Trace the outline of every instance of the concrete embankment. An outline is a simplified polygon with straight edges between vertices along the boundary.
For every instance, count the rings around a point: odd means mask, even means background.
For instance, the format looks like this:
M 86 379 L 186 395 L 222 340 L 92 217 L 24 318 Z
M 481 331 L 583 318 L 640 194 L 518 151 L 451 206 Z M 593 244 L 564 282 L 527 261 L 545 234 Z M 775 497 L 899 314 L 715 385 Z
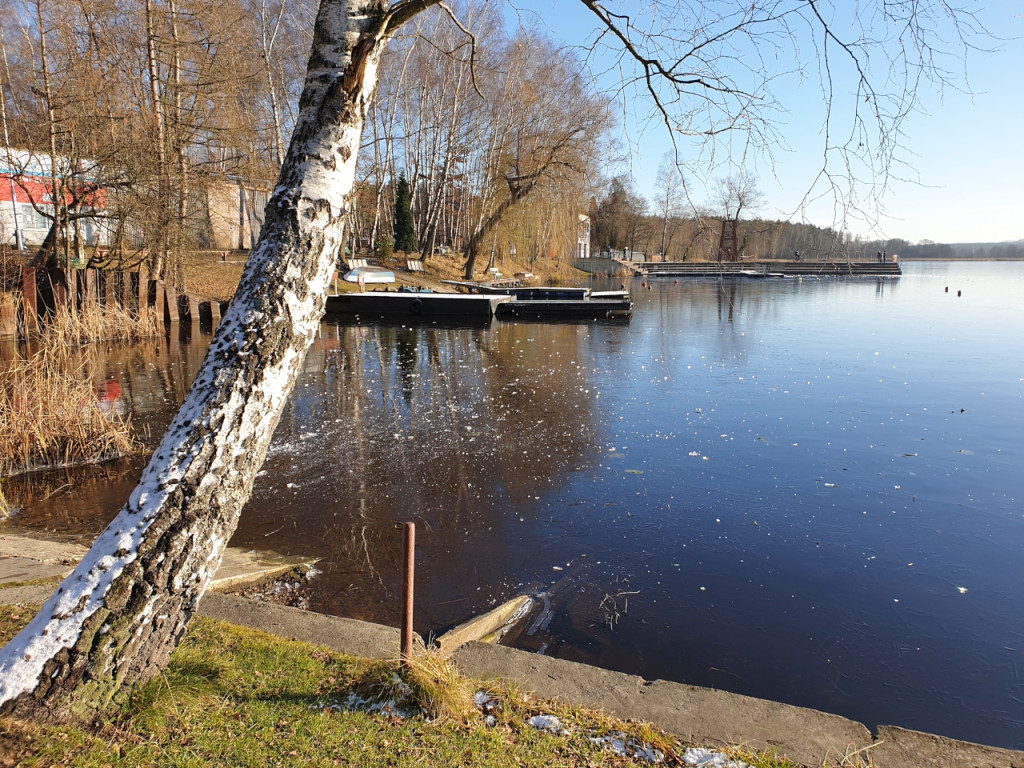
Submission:
M 544 699 L 556 699 L 628 719 L 643 720 L 695 744 L 711 747 L 738 745 L 757 751 L 773 751 L 803 766 L 872 766 L 887 768 L 1024 768 L 1024 752 L 973 744 L 885 725 L 873 736 L 864 725 L 839 716 L 720 691 L 628 675 L 504 647 L 473 641 L 450 650 L 457 667 L 472 678 L 507 678 Z M 373 658 L 397 658 L 400 641 L 398 629 L 210 592 L 203 598 L 199 613 L 283 637 L 316 643 L 344 653 Z M 0 584 L 61 576 L 84 554 L 84 548 L 10 536 L 0 536 Z M 41 603 L 53 590 L 45 586 L 0 587 L 0 603 Z M 227 561 L 240 556 L 243 562 L 233 567 L 255 572 L 259 566 L 245 561 L 265 562 L 269 573 L 271 559 L 233 550 Z M 277 562 L 274 567 L 294 567 L 297 562 Z

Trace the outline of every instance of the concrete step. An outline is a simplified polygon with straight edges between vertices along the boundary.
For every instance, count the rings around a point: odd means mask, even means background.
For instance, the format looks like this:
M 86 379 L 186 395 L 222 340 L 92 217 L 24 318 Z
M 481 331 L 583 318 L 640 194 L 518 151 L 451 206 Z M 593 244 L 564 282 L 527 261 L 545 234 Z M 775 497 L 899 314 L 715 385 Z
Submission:
M 21 535 L 0 535 L 0 586 L 47 579 L 61 579 L 68 575 L 88 551 L 85 546 Z M 314 565 L 316 559 L 284 556 L 271 552 L 261 552 L 230 547 L 225 550 L 221 564 L 208 589 L 216 591 L 225 591 L 270 580 L 298 567 Z

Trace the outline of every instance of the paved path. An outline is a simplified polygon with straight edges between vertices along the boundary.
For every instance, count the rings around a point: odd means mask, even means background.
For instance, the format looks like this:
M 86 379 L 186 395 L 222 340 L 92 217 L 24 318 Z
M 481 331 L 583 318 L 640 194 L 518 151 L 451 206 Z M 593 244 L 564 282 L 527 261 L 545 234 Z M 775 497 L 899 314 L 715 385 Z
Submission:
M 688 741 L 708 747 L 738 745 L 757 751 L 773 750 L 806 767 L 871 765 L 875 768 L 1024 768 L 1024 752 L 983 746 L 884 725 L 874 737 L 863 724 L 830 714 L 720 691 L 624 674 L 485 643 L 471 642 L 455 650 L 452 658 L 463 673 L 480 679 L 507 678 L 544 699 L 555 699 L 625 718 L 647 721 Z M 283 637 L 315 643 L 345 653 L 372 658 L 397 658 L 400 641 L 398 629 L 215 593 L 206 594 L 199 609 L 202 614 Z M 86 548 L 0 534 L 0 585 L 61 576 L 84 554 Z M 301 562 L 233 550 L 218 574 L 222 585 L 236 585 L 243 574 L 268 578 Z M 52 586 L 0 586 L 0 603 L 40 603 L 52 594 Z M 861 755 L 845 761 L 845 755 Z

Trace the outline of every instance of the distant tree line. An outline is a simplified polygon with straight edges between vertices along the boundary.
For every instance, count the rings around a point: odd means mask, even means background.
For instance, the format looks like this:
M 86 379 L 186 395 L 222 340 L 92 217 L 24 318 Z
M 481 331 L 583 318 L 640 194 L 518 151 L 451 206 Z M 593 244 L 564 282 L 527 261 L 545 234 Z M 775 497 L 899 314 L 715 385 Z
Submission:
M 977 259 L 1000 260 L 1017 260 L 1024 259 L 1024 241 L 997 243 L 972 243 L 944 244 L 925 241 L 914 245 L 907 245 L 900 253 L 900 258 L 921 259 Z
M 640 254 L 647 260 L 688 261 L 711 261 L 729 258 L 721 252 L 721 232 L 731 221 L 736 227 L 735 251 L 737 260 L 790 259 L 799 253 L 802 259 L 854 260 L 873 260 L 880 253 L 905 259 L 1024 259 L 1024 241 L 1006 243 L 946 244 L 925 241 L 915 244 L 900 238 L 883 239 L 867 238 L 807 223 L 766 219 L 750 215 L 762 205 L 762 197 L 754 180 L 744 174 L 720 180 L 710 200 L 698 205 L 688 201 L 684 183 L 679 175 L 671 173 L 663 166 L 653 204 L 637 192 L 626 177 L 612 178 L 590 202 L 592 253 L 621 255 L 625 252 Z M 740 218 L 745 210 L 748 218 Z
M 722 228 L 731 222 L 735 227 L 735 259 L 742 260 L 793 258 L 796 253 L 807 259 L 843 259 L 860 260 L 875 257 L 877 251 L 894 252 L 895 243 L 901 246 L 904 241 L 881 242 L 854 237 L 831 228 L 802 223 L 755 218 L 741 218 L 744 211 L 754 212 L 761 204 L 762 197 L 753 179 L 742 174 L 721 181 L 713 193 L 713 199 L 701 204 L 687 203 L 681 181 L 670 173 L 658 174 L 662 182 L 654 207 L 633 189 L 626 178 L 613 178 L 601 194 L 592 198 L 589 211 L 591 217 L 593 253 L 621 254 L 625 251 L 643 254 L 647 260 L 688 261 L 710 261 L 730 258 L 720 252 Z

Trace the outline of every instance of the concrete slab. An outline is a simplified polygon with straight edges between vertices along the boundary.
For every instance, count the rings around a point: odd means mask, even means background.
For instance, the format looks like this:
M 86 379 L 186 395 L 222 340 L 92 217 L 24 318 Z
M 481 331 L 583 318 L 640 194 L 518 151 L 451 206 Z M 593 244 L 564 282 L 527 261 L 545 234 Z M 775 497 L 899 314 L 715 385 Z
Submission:
M 0 556 L 0 584 L 8 584 L 53 578 L 62 578 L 71 572 L 72 566 L 52 564 L 17 556 Z
M 471 641 L 484 641 L 489 635 L 493 635 L 527 611 L 533 600 L 527 595 L 520 595 L 490 611 L 474 618 L 456 627 L 436 639 L 435 644 L 443 656 L 449 656 L 459 647 Z
M 17 535 L 2 534 L 0 538 L 0 557 L 14 556 L 27 558 L 45 563 L 55 564 L 76 565 L 84 556 L 89 548 L 77 544 L 60 542 Z
M 89 548 L 81 545 L 15 535 L 0 535 L 0 584 L 64 576 L 84 557 Z M 313 565 L 316 559 L 282 556 L 275 553 L 228 548 L 208 589 L 222 591 L 270 580 L 297 567 Z
M 291 639 L 296 639 L 325 646 L 342 653 L 379 659 L 398 659 L 401 641 L 399 629 L 356 620 L 314 613 L 304 610 L 215 593 L 208 593 L 201 599 L 199 614 Z M 422 647 L 422 640 L 417 637 L 413 641 Z
M 892 726 L 880 726 L 878 730 L 877 743 L 869 752 L 875 768 L 949 768 L 954 765 L 974 768 L 1024 768 L 1024 752 L 985 746 Z
M 802 765 L 819 766 L 830 760 L 837 764 L 852 744 L 854 749 L 872 744 L 871 734 L 865 726 L 835 715 L 710 689 L 699 688 L 663 681 L 648 682 L 639 677 L 507 648 L 480 643 L 469 643 L 456 651 L 453 657 L 461 672 L 474 677 L 511 679 L 543 698 L 557 699 L 624 718 L 644 720 L 693 743 L 709 746 L 741 745 L 756 751 L 772 751 Z
M 224 591 L 270 580 L 296 568 L 315 564 L 316 559 L 281 556 L 274 553 L 229 548 L 224 551 L 221 564 L 209 586 L 209 590 Z

